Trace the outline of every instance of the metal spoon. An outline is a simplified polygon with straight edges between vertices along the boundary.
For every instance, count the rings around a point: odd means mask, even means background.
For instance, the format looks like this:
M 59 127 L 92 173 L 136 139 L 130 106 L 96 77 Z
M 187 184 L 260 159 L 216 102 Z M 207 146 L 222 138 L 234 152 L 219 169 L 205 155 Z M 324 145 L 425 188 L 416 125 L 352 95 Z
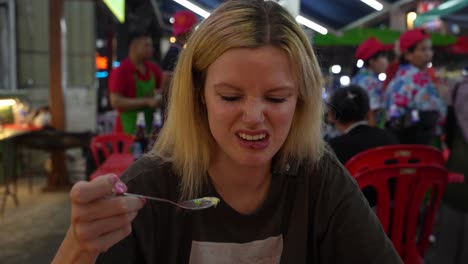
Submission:
M 165 202 L 184 209 L 189 210 L 199 210 L 206 209 L 212 207 L 216 207 L 220 200 L 218 198 L 214 197 L 206 197 L 189 200 L 183 201 L 177 203 L 166 199 L 131 193 L 124 193 L 121 195 L 128 196 L 132 196 L 142 198 L 149 200 L 157 201 L 161 202 Z

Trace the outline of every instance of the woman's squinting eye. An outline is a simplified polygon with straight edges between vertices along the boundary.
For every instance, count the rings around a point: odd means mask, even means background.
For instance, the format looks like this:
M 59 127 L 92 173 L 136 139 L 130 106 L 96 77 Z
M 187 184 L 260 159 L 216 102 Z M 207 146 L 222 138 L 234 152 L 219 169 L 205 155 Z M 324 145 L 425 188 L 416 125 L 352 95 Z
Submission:
M 281 103 L 286 101 L 287 99 L 283 97 L 279 98 L 280 97 L 268 97 L 266 98 L 269 102 L 276 103 Z
M 225 101 L 232 102 L 237 101 L 242 97 L 238 96 L 226 96 L 220 95 L 221 99 Z

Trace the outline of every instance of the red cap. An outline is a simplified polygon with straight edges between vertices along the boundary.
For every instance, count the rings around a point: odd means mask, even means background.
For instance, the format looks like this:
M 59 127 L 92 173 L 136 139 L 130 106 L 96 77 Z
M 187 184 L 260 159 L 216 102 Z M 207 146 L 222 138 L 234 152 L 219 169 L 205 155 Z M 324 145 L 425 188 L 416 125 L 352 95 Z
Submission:
M 405 32 L 401 35 L 399 39 L 400 51 L 403 52 L 407 51 L 408 49 L 416 44 L 421 41 L 430 38 L 430 35 L 423 29 L 416 29 L 412 30 L 409 30 Z
M 183 33 L 185 33 L 191 30 L 192 28 L 197 22 L 196 16 L 190 11 L 184 10 L 185 11 L 180 11 L 174 14 L 173 33 L 174 36 L 177 36 Z
M 356 51 L 355 56 L 356 59 L 360 59 L 365 61 L 367 60 L 374 55 L 379 52 L 391 50 L 393 48 L 393 44 L 386 45 L 380 42 L 377 38 L 373 37 L 372 37 L 360 44 Z

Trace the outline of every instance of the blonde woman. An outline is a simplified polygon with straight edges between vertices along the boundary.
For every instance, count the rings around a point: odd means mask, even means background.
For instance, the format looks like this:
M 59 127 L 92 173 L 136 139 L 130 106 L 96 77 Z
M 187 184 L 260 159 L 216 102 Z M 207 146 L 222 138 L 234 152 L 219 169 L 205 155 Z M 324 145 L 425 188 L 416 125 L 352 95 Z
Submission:
M 257 0 L 239 0 L 224 2 L 202 23 L 189 39 L 176 67 L 171 91 L 167 121 L 151 154 L 139 160 L 122 176 L 121 181 L 111 175 L 102 176 L 91 182 L 78 183 L 71 191 L 72 223 L 55 259 L 55 263 L 92 263 L 97 259 L 97 263 L 402 263 L 355 183 L 335 158 L 327 151 L 321 138 L 322 106 L 321 99 L 320 70 L 307 38 L 292 16 L 276 2 Z M 165 198 L 173 201 L 205 196 L 218 196 L 222 200 L 217 207 L 193 212 L 179 210 L 170 205 L 115 195 L 125 191 Z

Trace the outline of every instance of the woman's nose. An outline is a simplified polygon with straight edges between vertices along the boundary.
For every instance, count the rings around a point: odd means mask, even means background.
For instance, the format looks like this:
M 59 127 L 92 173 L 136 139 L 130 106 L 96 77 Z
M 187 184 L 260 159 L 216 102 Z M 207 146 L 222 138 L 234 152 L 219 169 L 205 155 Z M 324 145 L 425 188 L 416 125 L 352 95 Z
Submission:
M 249 125 L 256 125 L 261 123 L 265 120 L 264 113 L 264 107 L 260 99 L 247 99 L 243 107 L 243 112 L 242 121 Z

